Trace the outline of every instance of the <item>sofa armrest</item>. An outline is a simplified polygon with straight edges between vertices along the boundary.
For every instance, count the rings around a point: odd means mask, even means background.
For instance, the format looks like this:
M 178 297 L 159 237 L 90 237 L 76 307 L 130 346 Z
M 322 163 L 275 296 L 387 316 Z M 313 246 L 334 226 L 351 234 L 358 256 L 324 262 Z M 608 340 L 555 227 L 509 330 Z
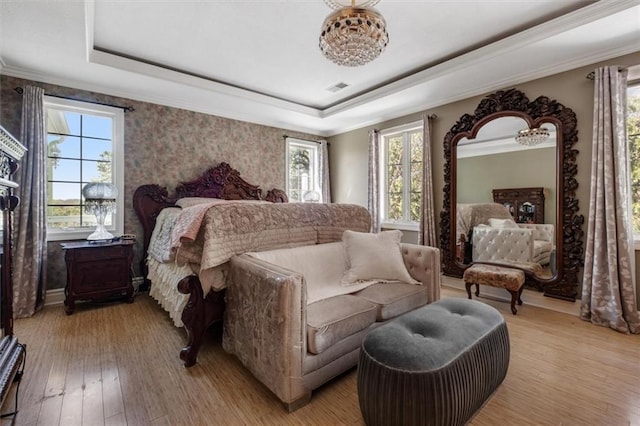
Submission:
M 427 293 L 427 303 L 431 303 L 440 299 L 441 275 L 440 250 L 434 247 L 403 243 L 401 245 L 401 251 L 405 265 L 411 277 L 422 283 Z
M 536 240 L 548 241 L 554 243 L 555 234 L 554 225 L 550 224 L 519 224 L 520 227 L 524 229 L 531 229 L 533 233 L 533 239 Z
M 224 319 L 223 348 L 238 357 L 244 366 L 250 370 L 254 376 L 271 390 L 285 403 L 290 403 L 309 393 L 304 387 L 302 380 L 302 359 L 306 349 L 306 330 L 305 326 L 306 291 L 304 278 L 297 273 L 267 262 L 244 255 L 231 258 L 226 300 L 226 306 Z

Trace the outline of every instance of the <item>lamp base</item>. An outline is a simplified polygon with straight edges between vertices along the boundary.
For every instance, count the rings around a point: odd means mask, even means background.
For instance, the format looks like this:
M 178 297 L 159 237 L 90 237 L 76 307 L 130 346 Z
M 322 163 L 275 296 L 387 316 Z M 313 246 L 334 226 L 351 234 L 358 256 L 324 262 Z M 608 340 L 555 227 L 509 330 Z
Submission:
M 98 226 L 94 232 L 86 238 L 90 241 L 101 240 L 110 240 L 114 238 L 114 235 L 107 231 L 105 227 L 103 225 L 102 227 Z

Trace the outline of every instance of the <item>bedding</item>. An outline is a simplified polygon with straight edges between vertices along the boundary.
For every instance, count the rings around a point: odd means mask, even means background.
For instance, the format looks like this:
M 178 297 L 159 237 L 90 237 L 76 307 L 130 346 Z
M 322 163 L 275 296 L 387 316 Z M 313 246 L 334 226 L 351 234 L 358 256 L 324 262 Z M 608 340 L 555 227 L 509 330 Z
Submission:
M 181 278 L 195 273 L 199 277 L 204 296 L 212 289 L 217 291 L 225 288 L 229 260 L 232 256 L 250 251 L 259 251 L 304 246 L 341 240 L 343 232 L 348 229 L 367 233 L 370 227 L 370 216 L 367 210 L 360 206 L 339 204 L 305 204 L 301 203 L 277 204 L 260 201 L 236 201 L 213 199 L 199 199 L 181 203 L 185 208 L 165 208 L 159 214 L 149 243 L 147 267 L 152 284 L 150 293 L 170 314 L 175 324 L 180 325 L 180 314 L 187 298 L 174 289 Z

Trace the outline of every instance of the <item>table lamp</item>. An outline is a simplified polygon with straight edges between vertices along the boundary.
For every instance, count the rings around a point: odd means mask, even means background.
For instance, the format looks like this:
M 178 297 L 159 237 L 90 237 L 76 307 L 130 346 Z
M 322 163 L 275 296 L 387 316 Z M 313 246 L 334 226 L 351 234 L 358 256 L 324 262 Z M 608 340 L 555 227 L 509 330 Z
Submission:
M 113 239 L 114 237 L 105 227 L 104 223 L 107 215 L 114 212 L 116 208 L 116 200 L 118 193 L 117 188 L 112 183 L 93 182 L 85 185 L 82 190 L 82 194 L 85 200 L 85 213 L 96 215 L 97 225 L 96 229 L 92 234 L 87 237 L 87 240 L 104 240 Z

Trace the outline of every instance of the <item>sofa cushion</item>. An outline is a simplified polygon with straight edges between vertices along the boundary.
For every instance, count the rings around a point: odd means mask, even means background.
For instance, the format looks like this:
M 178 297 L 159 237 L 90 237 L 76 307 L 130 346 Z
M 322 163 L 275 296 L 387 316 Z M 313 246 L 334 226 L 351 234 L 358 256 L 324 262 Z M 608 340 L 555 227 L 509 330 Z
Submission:
M 376 321 L 383 321 L 413 310 L 428 303 L 427 295 L 424 287 L 420 285 L 415 285 L 396 282 L 398 283 L 384 283 L 372 285 L 354 294 L 354 296 L 360 297 L 373 303 L 377 306 L 377 312 Z
M 318 301 L 307 306 L 307 329 L 308 351 L 314 354 L 319 354 L 335 343 L 368 327 L 376 321 L 377 306 L 364 299 L 349 295 L 342 295 Z
M 360 283 L 348 288 L 341 285 L 341 281 L 347 266 L 345 252 L 342 241 L 322 244 L 247 253 L 248 255 L 285 268 L 298 273 L 304 277 L 306 283 L 307 297 L 308 304 L 324 299 L 353 292 L 365 287 L 368 283 Z
M 342 281 L 345 286 L 363 282 L 398 281 L 414 284 L 418 284 L 410 275 L 405 266 L 400 249 L 400 244 L 402 232 L 398 230 L 380 232 L 376 234 L 372 233 L 363 233 L 346 230 L 342 236 L 349 268 L 346 272 Z

